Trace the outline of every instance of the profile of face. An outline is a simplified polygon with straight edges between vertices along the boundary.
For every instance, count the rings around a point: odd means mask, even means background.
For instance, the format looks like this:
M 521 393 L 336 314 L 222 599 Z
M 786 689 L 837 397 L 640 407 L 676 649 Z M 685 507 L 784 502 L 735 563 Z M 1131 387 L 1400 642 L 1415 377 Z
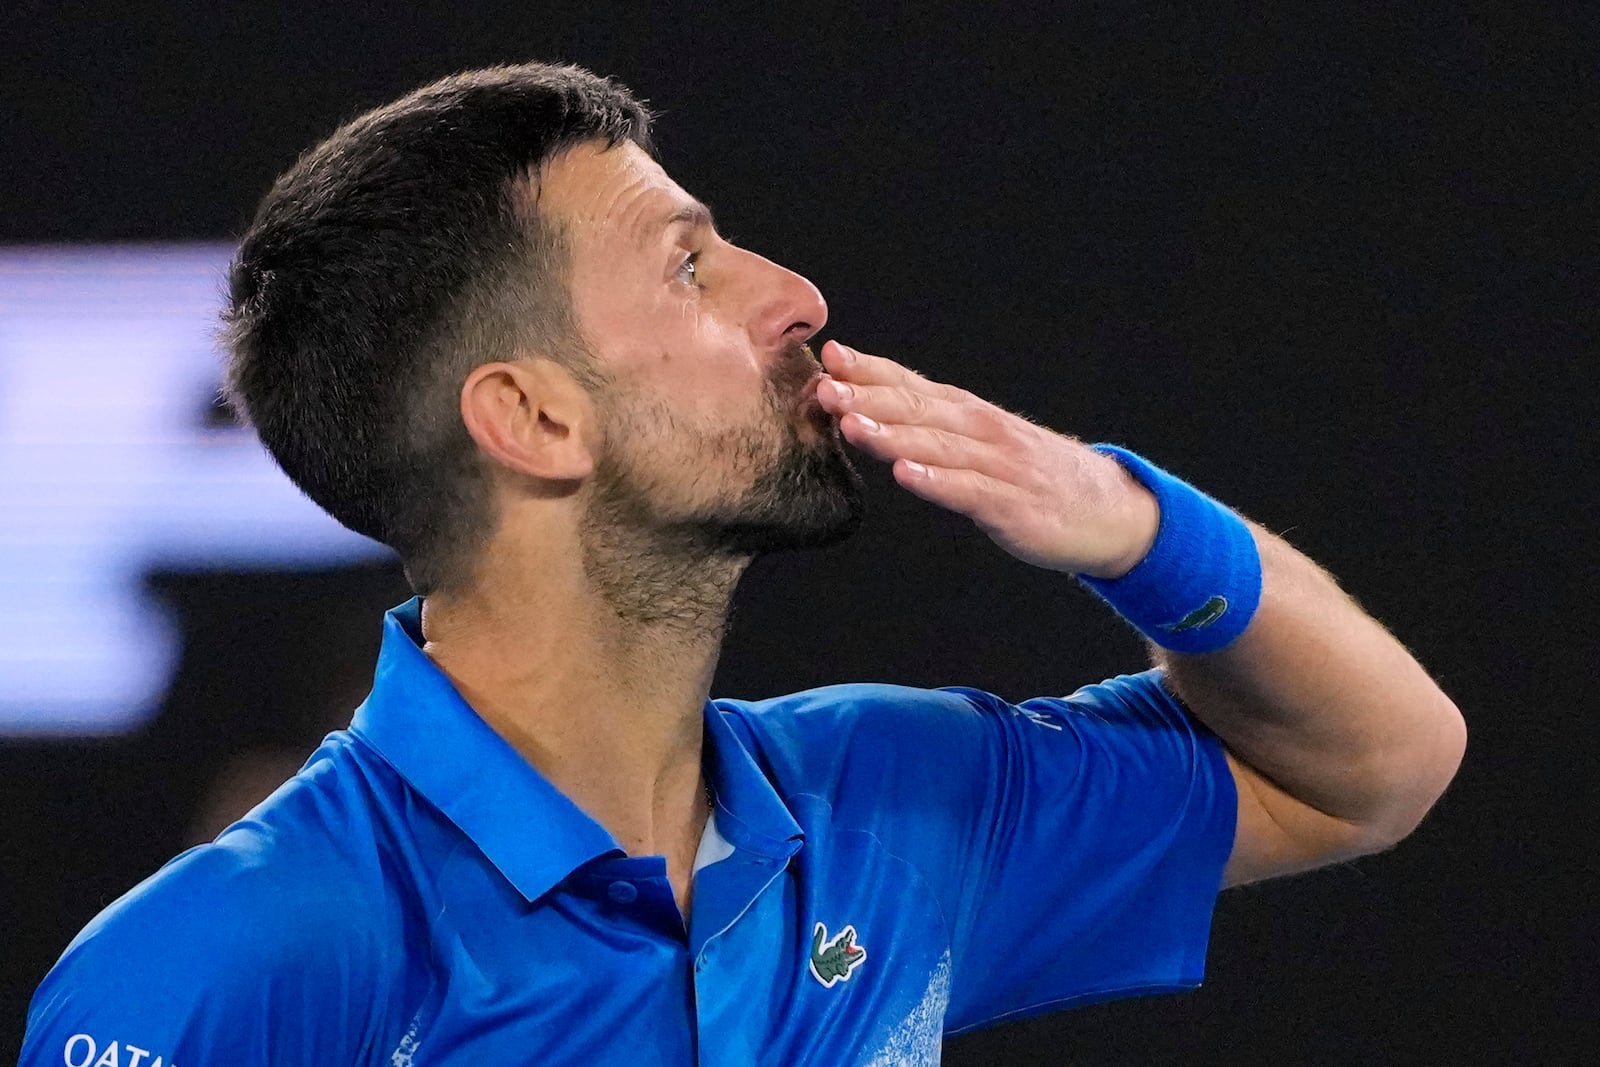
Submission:
M 799 275 L 719 236 L 706 210 L 636 145 L 584 142 L 557 156 L 543 169 L 539 211 L 560 220 L 568 236 L 570 300 L 583 340 L 606 380 L 595 400 L 603 435 L 584 532 L 595 537 L 648 537 L 655 545 L 696 555 L 753 556 L 777 550 L 825 546 L 846 538 L 860 523 L 864 508 L 863 482 L 846 454 L 836 420 L 819 407 L 813 394 L 821 367 L 806 342 L 826 323 L 827 307 L 816 287 Z

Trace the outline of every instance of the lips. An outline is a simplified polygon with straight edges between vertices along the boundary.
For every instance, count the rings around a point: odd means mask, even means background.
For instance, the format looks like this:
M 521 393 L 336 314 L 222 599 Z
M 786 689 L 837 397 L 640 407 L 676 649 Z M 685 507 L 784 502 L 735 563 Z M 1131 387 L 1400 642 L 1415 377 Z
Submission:
M 817 394 L 821 381 L 827 376 L 821 372 L 806 381 L 802 387 L 797 398 L 796 406 L 808 417 L 817 422 L 831 425 L 837 421 L 834 415 L 822 406 Z
M 825 375 L 819 372 L 806 380 L 797 393 L 794 408 L 795 415 L 818 433 L 825 436 L 837 433 L 837 419 L 825 409 L 817 397 L 817 390 Z

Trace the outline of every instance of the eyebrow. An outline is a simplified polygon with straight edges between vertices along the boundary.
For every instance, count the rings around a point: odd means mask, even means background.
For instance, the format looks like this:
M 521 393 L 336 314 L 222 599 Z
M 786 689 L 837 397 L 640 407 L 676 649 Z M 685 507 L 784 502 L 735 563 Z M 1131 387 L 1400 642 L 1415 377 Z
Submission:
M 647 247 L 654 237 L 677 225 L 686 224 L 695 229 L 704 228 L 716 228 L 710 207 L 698 200 L 693 200 L 688 204 L 683 206 L 661 219 L 642 236 L 641 245 Z

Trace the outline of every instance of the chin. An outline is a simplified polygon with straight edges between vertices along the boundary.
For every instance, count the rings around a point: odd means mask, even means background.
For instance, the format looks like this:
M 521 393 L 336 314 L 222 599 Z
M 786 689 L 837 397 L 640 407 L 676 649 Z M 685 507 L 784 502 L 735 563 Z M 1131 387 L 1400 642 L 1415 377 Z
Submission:
M 712 536 L 719 550 L 729 554 L 756 556 L 782 551 L 823 548 L 842 542 L 858 529 L 865 515 L 865 484 L 845 451 L 835 425 L 820 442 L 806 443 L 795 438 L 780 460 L 742 495 L 737 505 L 720 517 L 707 517 L 703 530 Z

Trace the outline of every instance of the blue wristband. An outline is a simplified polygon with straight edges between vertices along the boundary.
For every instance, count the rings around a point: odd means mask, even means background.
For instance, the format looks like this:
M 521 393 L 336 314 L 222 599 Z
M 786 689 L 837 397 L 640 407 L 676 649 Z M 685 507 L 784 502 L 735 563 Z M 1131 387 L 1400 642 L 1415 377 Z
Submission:
M 1158 534 L 1148 554 L 1123 577 L 1107 580 L 1079 574 L 1079 581 L 1103 599 L 1147 638 L 1164 648 L 1185 653 L 1203 653 L 1223 648 L 1244 632 L 1259 605 L 1262 583 L 1260 556 L 1250 530 L 1237 514 L 1197 489 L 1132 452 L 1113 445 L 1096 444 L 1093 449 L 1114 458 L 1156 496 L 1160 511 Z

